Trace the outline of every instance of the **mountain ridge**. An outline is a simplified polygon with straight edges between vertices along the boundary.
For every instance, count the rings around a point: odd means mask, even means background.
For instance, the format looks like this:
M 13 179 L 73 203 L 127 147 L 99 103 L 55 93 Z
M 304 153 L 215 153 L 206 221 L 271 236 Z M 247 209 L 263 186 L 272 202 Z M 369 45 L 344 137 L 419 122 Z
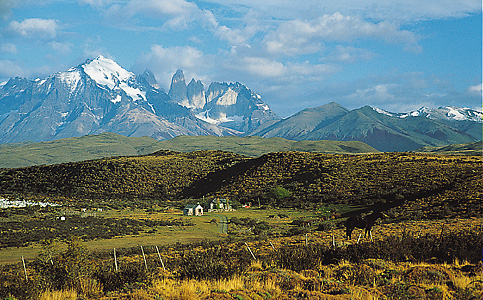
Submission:
M 347 141 L 356 140 L 361 141 L 381 151 L 412 151 L 425 146 L 442 146 L 453 144 L 469 143 L 481 140 L 481 113 L 470 109 L 452 108 L 452 111 L 457 111 L 460 118 L 456 120 L 444 112 L 447 108 L 433 109 L 431 114 L 426 115 L 406 113 L 395 114 L 379 109 L 367 106 L 352 110 L 348 110 L 333 102 L 311 109 L 306 109 L 288 118 L 284 119 L 251 134 L 266 137 L 276 136 L 298 140 L 332 140 Z M 466 113 L 472 118 L 462 118 Z M 311 114 L 310 117 L 300 118 L 304 115 Z M 339 113 L 332 113 L 335 108 Z
M 13 78 L 0 86 L 0 143 L 20 142 L 30 140 L 39 142 L 61 138 L 108 132 L 115 132 L 128 136 L 150 136 L 160 140 L 167 139 L 180 135 L 212 135 L 219 136 L 243 134 L 247 126 L 232 128 L 223 126 L 223 124 L 206 122 L 198 117 L 189 109 L 172 100 L 168 94 L 161 90 L 152 72 L 147 70 L 141 75 L 137 75 L 124 69 L 111 59 L 100 56 L 63 72 L 59 72 L 43 79 L 30 80 L 22 78 Z M 267 106 L 261 109 L 262 120 L 266 107 L 268 119 L 279 119 Z M 257 107 L 248 114 L 241 116 L 245 123 L 250 122 Z M 242 99 L 249 102 L 253 99 Z M 257 103 L 262 101 L 257 98 Z
M 393 113 L 377 108 L 367 106 L 350 110 L 334 102 L 317 107 L 305 109 L 287 118 L 280 119 L 262 99 L 260 95 L 239 82 L 211 82 L 206 90 L 202 82 L 193 77 L 187 85 L 182 70 L 177 70 L 172 79 L 170 89 L 167 93 L 160 88 L 153 73 L 147 70 L 140 76 L 124 69 L 111 59 L 100 56 L 63 72 L 56 73 L 46 78 L 33 80 L 16 77 L 0 85 L 0 144 L 33 141 L 37 142 L 111 132 L 131 137 L 149 136 L 158 140 L 167 140 L 177 136 L 246 136 L 279 137 L 297 141 L 316 140 L 361 141 L 381 151 L 412 151 L 422 147 L 439 147 L 451 144 L 471 143 L 482 139 L 481 132 L 482 113 L 471 109 L 446 106 L 435 108 L 424 108 L 406 113 Z

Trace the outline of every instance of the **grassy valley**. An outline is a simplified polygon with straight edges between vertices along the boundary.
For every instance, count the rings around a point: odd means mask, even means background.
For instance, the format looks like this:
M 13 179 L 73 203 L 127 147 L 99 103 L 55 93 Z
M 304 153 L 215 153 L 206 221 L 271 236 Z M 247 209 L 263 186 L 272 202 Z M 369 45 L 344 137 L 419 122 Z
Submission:
M 473 143 L 465 144 L 457 144 L 449 145 L 441 147 L 423 147 L 415 152 L 426 153 L 440 154 L 449 155 L 483 155 L 483 141 Z
M 149 137 L 131 138 L 125 137 L 121 135 L 112 133 L 103 133 L 103 134 L 73 138 L 58 139 L 53 141 L 36 143 L 5 144 L 0 146 L 0 168 L 13 168 L 37 165 L 55 164 L 116 156 L 123 156 L 147 154 L 159 150 L 156 146 L 159 141 Z
M 169 150 L 181 152 L 189 152 L 203 150 L 223 150 L 247 156 L 256 157 L 270 152 L 289 151 L 297 151 L 331 153 L 373 153 L 378 151 L 364 143 L 355 141 L 344 142 L 340 141 L 294 141 L 281 138 L 241 137 L 234 136 L 228 137 L 204 136 L 180 136 L 169 140 L 161 141 L 148 137 L 127 137 L 113 133 L 104 133 L 97 135 L 92 135 L 75 138 L 66 138 L 48 142 L 12 144 L 0 145 L 0 168 L 13 168 L 80 161 L 116 156 L 132 156 L 149 154 L 161 150 Z

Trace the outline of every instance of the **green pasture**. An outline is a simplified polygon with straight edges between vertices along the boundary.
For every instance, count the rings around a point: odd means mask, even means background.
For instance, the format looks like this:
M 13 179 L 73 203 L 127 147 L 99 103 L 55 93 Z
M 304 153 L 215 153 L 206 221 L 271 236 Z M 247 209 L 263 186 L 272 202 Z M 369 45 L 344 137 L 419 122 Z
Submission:
M 206 239 L 211 240 L 227 239 L 228 235 L 220 233 L 218 226 L 221 216 L 225 216 L 229 220 L 234 217 L 239 219 L 249 218 L 259 222 L 267 222 L 274 231 L 289 228 L 292 221 L 298 219 L 323 220 L 322 218 L 330 214 L 329 209 L 335 208 L 342 213 L 355 208 L 346 206 L 333 206 L 313 211 L 290 209 L 274 209 L 242 208 L 235 211 L 211 212 L 205 212 L 203 216 L 183 216 L 181 209 L 165 212 L 149 212 L 139 209 L 107 210 L 95 213 L 96 218 L 109 218 L 120 219 L 124 218 L 160 220 L 179 219 L 192 222 L 193 226 L 159 226 L 147 229 L 137 235 L 116 236 L 110 239 L 100 239 L 85 241 L 84 244 L 92 251 L 100 251 L 141 246 L 148 246 L 165 245 L 179 243 L 185 244 L 199 242 Z M 0 248 L 0 264 L 20 262 L 23 255 L 25 259 L 34 259 L 41 249 L 41 244 L 33 243 L 27 247 Z M 229 234 L 236 225 L 228 224 Z M 20 221 L 26 216 L 18 216 Z M 58 211 L 52 213 L 58 215 L 61 207 Z M 284 214 L 283 218 L 277 217 Z M 240 238 L 248 237 L 248 234 Z

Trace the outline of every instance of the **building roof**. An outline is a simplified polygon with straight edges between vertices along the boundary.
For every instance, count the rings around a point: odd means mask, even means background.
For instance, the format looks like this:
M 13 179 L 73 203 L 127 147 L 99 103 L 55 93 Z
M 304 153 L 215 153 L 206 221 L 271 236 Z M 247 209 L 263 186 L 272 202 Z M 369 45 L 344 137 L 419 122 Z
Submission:
M 201 207 L 201 205 L 197 204 L 189 204 L 185 206 L 185 209 L 196 208 L 199 206 Z

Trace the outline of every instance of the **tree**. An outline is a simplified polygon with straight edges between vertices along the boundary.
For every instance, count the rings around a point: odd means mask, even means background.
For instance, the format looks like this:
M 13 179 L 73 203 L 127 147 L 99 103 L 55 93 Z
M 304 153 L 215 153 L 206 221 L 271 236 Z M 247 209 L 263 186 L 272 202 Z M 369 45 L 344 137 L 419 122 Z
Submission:
M 279 187 L 275 187 L 270 190 L 269 195 L 272 198 L 274 198 L 278 200 L 286 198 L 290 196 L 291 196 L 291 192 L 286 189 L 282 187 L 278 186 Z

